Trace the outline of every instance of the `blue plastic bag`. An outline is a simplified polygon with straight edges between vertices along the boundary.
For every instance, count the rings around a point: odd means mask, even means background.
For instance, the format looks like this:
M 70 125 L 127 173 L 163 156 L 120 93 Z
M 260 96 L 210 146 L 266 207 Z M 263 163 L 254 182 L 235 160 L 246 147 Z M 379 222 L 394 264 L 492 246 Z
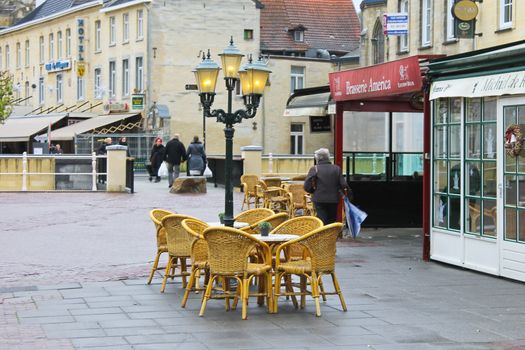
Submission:
M 359 235 L 361 224 L 367 217 L 367 213 L 361 210 L 351 203 L 349 199 L 345 195 L 344 199 L 344 203 L 346 218 L 347 225 L 354 239 Z

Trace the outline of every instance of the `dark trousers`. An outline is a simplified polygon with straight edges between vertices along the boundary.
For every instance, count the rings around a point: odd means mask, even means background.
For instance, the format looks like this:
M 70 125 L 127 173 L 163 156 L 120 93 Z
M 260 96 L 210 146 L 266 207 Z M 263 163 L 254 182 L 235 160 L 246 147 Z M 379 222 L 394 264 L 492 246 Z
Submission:
M 314 203 L 317 214 L 317 217 L 323 221 L 324 225 L 330 224 L 336 222 L 337 214 L 338 203 L 321 203 L 316 202 Z

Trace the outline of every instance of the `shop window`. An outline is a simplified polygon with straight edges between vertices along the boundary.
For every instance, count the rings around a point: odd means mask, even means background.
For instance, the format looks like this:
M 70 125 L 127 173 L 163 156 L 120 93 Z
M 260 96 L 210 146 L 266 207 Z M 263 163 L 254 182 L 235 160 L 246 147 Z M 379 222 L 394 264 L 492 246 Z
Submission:
M 245 29 L 244 32 L 244 40 L 253 40 L 253 30 L 251 29 Z
M 511 28 L 513 23 L 513 0 L 499 0 L 500 6 L 499 4 L 500 20 L 500 29 L 504 29 Z
M 299 123 L 292 123 L 290 129 L 290 154 L 296 154 L 294 155 L 304 154 L 304 125 Z

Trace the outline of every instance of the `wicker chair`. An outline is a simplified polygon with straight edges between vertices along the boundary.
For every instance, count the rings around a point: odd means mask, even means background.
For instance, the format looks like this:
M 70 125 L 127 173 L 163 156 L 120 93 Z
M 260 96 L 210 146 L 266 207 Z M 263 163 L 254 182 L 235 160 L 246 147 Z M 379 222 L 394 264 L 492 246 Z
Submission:
M 302 210 L 304 216 L 305 214 L 306 204 L 304 198 L 305 194 L 307 194 L 304 188 L 303 184 L 291 184 L 286 188 L 290 194 L 291 198 L 290 202 L 289 211 L 290 218 L 293 218 L 296 214 L 298 210 Z
M 263 219 L 271 216 L 275 214 L 272 210 L 265 208 L 254 208 L 256 209 L 251 209 L 243 212 L 234 217 L 234 221 L 239 222 L 244 222 L 250 224 L 250 225 Z
M 316 212 L 314 204 L 312 201 L 311 196 L 311 194 L 306 193 L 303 198 L 304 200 L 304 215 L 315 216 L 317 215 Z
M 323 222 L 316 217 L 310 216 L 302 216 L 300 217 L 293 218 L 282 223 L 271 231 L 270 234 L 291 234 L 299 236 L 302 236 L 311 232 L 323 226 Z M 286 259 L 290 261 L 291 260 L 299 260 L 303 258 L 303 253 L 304 249 L 302 245 L 298 244 L 288 246 L 288 248 L 285 252 Z
M 245 203 L 250 210 L 251 199 L 253 199 L 254 204 L 255 208 L 259 208 L 259 200 L 263 198 L 257 197 L 256 190 L 256 186 L 259 179 L 257 175 L 249 174 L 241 175 L 241 179 L 240 179 L 244 194 L 244 197 L 242 205 L 241 210 L 244 210 Z
M 156 231 L 157 251 L 153 266 L 150 274 L 148 280 L 147 284 L 151 284 L 155 271 L 160 269 L 164 269 L 164 267 L 159 268 L 158 265 L 160 257 L 163 253 L 168 252 L 167 244 L 166 239 L 166 234 L 161 222 L 161 221 L 165 216 L 175 214 L 171 212 L 166 210 L 160 209 L 154 209 L 150 211 L 150 218 L 153 222 L 155 226 Z
M 281 294 L 281 279 L 288 275 L 297 275 L 306 279 L 310 282 L 311 288 L 309 293 L 306 289 L 306 283 L 302 283 L 299 295 L 304 295 L 309 294 L 314 298 L 316 309 L 316 317 L 321 315 L 319 296 L 322 295 L 338 294 L 343 310 L 347 310 L 346 304 L 337 279 L 335 273 L 336 240 L 343 227 L 342 223 L 334 223 L 320 228 L 298 238 L 282 244 L 277 248 L 275 262 L 275 274 L 274 312 L 277 312 L 278 307 L 277 303 L 279 295 L 287 295 L 298 294 L 288 291 Z M 280 256 L 281 251 L 285 250 L 289 245 L 300 244 L 308 251 L 309 257 L 301 260 L 282 262 Z M 330 292 L 320 291 L 319 286 L 322 276 L 326 274 L 331 274 L 335 292 Z
M 287 220 L 288 220 L 288 214 L 286 213 L 278 213 L 260 220 L 248 226 L 242 228 L 241 231 L 252 234 L 258 234 L 259 230 L 258 225 L 263 222 L 269 222 L 271 225 L 271 227 L 276 227 Z
M 280 177 L 268 177 L 263 180 L 267 187 L 281 187 L 281 185 L 282 181 Z
M 202 235 L 205 229 L 209 227 L 206 223 L 199 220 L 189 219 L 184 219 L 181 223 L 182 226 L 190 236 L 192 240 L 191 247 L 191 260 L 192 264 L 190 277 L 182 300 L 181 307 L 185 307 L 190 291 L 195 290 L 196 292 L 205 290 L 205 288 L 200 288 L 199 283 L 201 271 L 204 271 L 206 276 L 205 281 L 205 286 L 209 276 L 208 271 L 208 246 Z
M 162 220 L 162 224 L 166 232 L 166 238 L 169 257 L 164 276 L 163 282 L 161 288 L 161 293 L 164 292 L 168 277 L 172 278 L 181 276 L 182 280 L 182 284 L 183 288 L 186 288 L 186 278 L 189 274 L 187 271 L 187 259 L 189 259 L 191 255 L 191 243 L 193 242 L 193 238 L 188 234 L 181 224 L 184 219 L 190 219 L 199 220 L 190 216 L 175 214 L 166 216 Z M 180 274 L 175 274 L 175 269 L 178 266 L 180 270 Z M 179 260 L 179 264 L 177 264 L 177 260 Z
M 270 198 L 271 198 L 278 195 L 282 189 L 281 187 L 268 187 L 264 181 L 258 181 L 256 188 L 256 196 L 257 196 L 261 199 L 262 205 L 265 208 L 270 208 Z
M 209 261 L 210 277 L 202 303 L 199 316 L 203 316 L 209 299 L 226 299 L 227 308 L 229 308 L 229 300 L 233 298 L 235 306 L 238 297 L 240 296 L 242 303 L 242 319 L 247 319 L 247 305 L 249 296 L 266 296 L 269 313 L 273 309 L 271 272 L 271 254 L 268 245 L 239 230 L 226 227 L 210 227 L 204 231 L 203 236 L 208 244 L 209 252 Z M 221 294 L 213 294 L 213 283 L 217 278 L 222 279 L 226 282 L 230 279 L 234 279 L 238 281 L 237 291 L 232 292 L 226 286 Z M 248 258 L 251 251 L 258 250 L 262 252 L 262 261 L 259 263 L 249 263 Z M 249 293 L 249 287 L 252 280 L 255 276 L 260 277 L 259 289 L 257 293 Z

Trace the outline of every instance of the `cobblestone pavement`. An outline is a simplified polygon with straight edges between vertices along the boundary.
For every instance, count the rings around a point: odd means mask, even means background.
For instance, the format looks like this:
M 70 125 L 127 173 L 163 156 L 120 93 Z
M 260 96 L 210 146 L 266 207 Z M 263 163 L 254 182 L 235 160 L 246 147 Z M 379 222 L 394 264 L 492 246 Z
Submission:
M 341 240 L 338 244 L 337 271 L 349 310 L 342 313 L 337 297 L 331 296 L 321 306 L 323 317 L 315 318 L 312 300 L 308 300 L 305 310 L 295 310 L 289 301 L 280 300 L 278 315 L 268 314 L 254 303 L 250 303 L 247 322 L 241 320 L 240 310 L 225 313 L 223 301 L 210 301 L 204 318 L 197 317 L 200 294 L 192 294 L 186 309 L 180 309 L 182 290 L 179 279 L 169 283 L 164 294 L 159 293 L 160 281 L 157 277 L 152 285 L 145 285 L 145 277 L 154 254 L 154 232 L 147 215 L 153 207 L 162 207 L 214 221 L 223 206 L 223 190 L 210 187 L 207 195 L 178 195 L 168 194 L 166 183 L 153 184 L 137 179 L 137 194 L 69 193 L 26 193 L 0 194 L 2 214 L 0 218 L 0 350 L 29 349 L 290 349 L 461 350 L 525 350 L 525 289 L 524 284 L 435 263 L 421 262 L 421 238 L 417 229 L 364 230 L 359 240 Z M 236 210 L 240 205 L 240 194 L 235 193 Z

